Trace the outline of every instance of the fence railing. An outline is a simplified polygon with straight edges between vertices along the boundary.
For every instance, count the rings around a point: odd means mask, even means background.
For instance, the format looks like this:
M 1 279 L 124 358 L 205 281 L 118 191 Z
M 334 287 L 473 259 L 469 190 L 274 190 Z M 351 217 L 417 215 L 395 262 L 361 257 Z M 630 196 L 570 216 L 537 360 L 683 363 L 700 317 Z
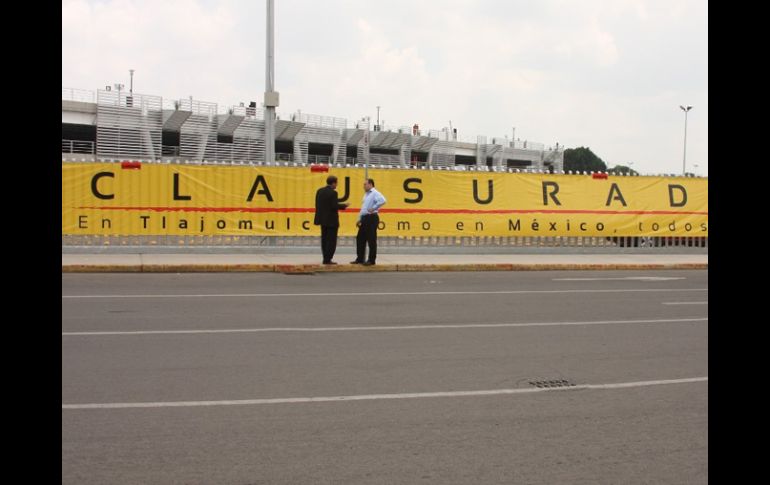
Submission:
M 191 111 L 193 114 L 214 117 L 218 114 L 224 114 L 227 112 L 219 113 L 217 103 L 197 100 L 190 98 L 181 98 L 183 99 L 163 100 L 163 109 L 172 109 L 186 111 Z
M 451 236 L 427 237 L 378 236 L 378 246 L 384 253 L 397 251 L 407 253 L 411 250 L 418 253 L 438 252 L 443 253 L 461 253 L 471 251 L 481 253 L 526 253 L 530 252 L 545 253 L 699 253 L 708 253 L 708 237 L 660 237 L 656 238 L 628 237 L 619 238 L 607 237 L 552 236 L 546 237 L 527 236 L 517 237 L 455 237 Z M 118 251 L 129 250 L 133 247 L 222 249 L 227 250 L 251 250 L 258 248 L 265 250 L 283 250 L 290 251 L 305 248 L 317 249 L 320 236 L 174 236 L 170 235 L 156 236 L 111 236 L 89 235 L 62 235 L 62 246 L 67 247 L 103 247 Z M 340 236 L 338 240 L 337 248 L 356 248 L 356 236 Z
M 62 100 L 71 101 L 78 101 L 83 102 L 96 103 L 96 93 L 92 91 L 80 89 L 66 88 L 62 88 Z
M 521 167 L 461 165 L 441 165 L 434 162 L 431 166 L 424 162 L 420 162 L 415 165 L 411 164 L 405 167 L 384 164 L 384 168 L 403 169 L 407 170 L 416 168 L 426 170 L 472 171 L 489 172 L 522 173 L 548 173 L 578 175 L 608 174 L 613 176 L 630 177 L 643 177 L 648 176 L 677 178 L 683 175 L 674 173 L 642 174 L 637 172 L 617 171 L 600 172 L 588 171 L 556 170 L 543 169 L 532 167 Z M 242 164 L 246 159 L 239 159 L 231 161 L 214 159 L 197 159 L 193 157 L 181 157 L 174 163 L 200 163 L 204 164 L 215 162 L 219 164 Z M 339 166 L 364 167 L 364 160 L 356 157 L 345 157 L 345 161 L 338 161 Z M 99 156 L 89 160 L 95 162 L 111 162 L 127 157 L 111 156 Z M 276 161 L 293 162 L 294 158 L 291 153 L 276 153 Z M 134 156 L 126 158 L 145 163 L 160 163 L 160 160 Z M 273 165 L 270 163 L 265 164 L 261 157 L 259 159 L 247 160 L 256 165 Z M 75 157 L 66 157 L 62 156 L 62 163 L 81 161 Z M 695 178 L 707 178 L 709 177 L 688 173 L 684 177 Z M 309 163 L 330 163 L 330 160 Z M 308 163 L 300 163 L 301 166 L 307 166 Z M 329 157 L 321 155 L 317 157 Z
M 287 162 L 293 161 L 293 154 L 289 153 L 275 153 L 275 159 L 278 161 L 289 161 Z
M 446 236 L 421 237 L 397 236 L 379 236 L 378 245 L 384 248 L 408 249 L 413 247 L 417 251 L 427 252 L 425 248 L 449 252 L 461 252 L 476 248 L 483 248 L 487 252 L 526 252 L 530 251 L 579 252 L 685 252 L 708 253 L 708 236 L 659 236 L 591 237 L 569 236 L 498 236 L 468 237 Z M 181 236 L 173 235 L 137 236 L 62 235 L 62 245 L 67 248 L 80 246 L 113 248 L 148 247 L 200 248 L 204 249 L 241 248 L 245 250 L 258 247 L 266 250 L 317 247 L 318 236 Z M 460 167 L 465 170 L 515 172 L 520 170 L 481 166 Z M 343 247 L 355 247 L 357 238 L 350 236 L 341 236 L 337 245 Z M 330 163 L 330 157 L 323 155 L 309 155 L 309 164 Z M 282 165 L 292 163 L 292 154 L 279 152 L 276 157 Z M 72 144 L 71 149 L 87 149 L 92 142 L 80 142 L 83 146 Z M 78 161 L 75 157 L 63 158 L 63 163 Z M 440 170 L 458 170 L 458 167 L 435 167 Z M 348 156 L 346 163 L 351 164 L 357 160 Z M 71 147 L 63 140 L 63 151 Z M 154 160 L 143 160 L 144 163 L 159 163 Z M 255 165 L 274 165 L 255 161 Z M 391 170 L 412 170 L 404 167 Z M 94 162 L 107 160 L 94 158 Z M 72 151 L 71 153 L 94 153 Z M 164 149 L 179 149 L 165 146 Z M 533 169 L 521 172 L 535 172 Z M 627 174 L 616 174 L 620 176 L 630 176 Z M 417 169 L 427 169 L 423 165 Z
M 62 140 L 62 153 L 95 154 L 95 145 L 93 141 L 66 140 Z
M 291 121 L 303 123 L 309 126 L 343 130 L 347 128 L 348 124 L 346 119 L 336 117 L 311 114 L 298 112 L 291 115 Z
M 161 148 L 161 152 L 162 156 L 173 157 L 179 157 L 180 151 L 180 147 L 178 146 L 174 146 L 162 145 Z
M 315 164 L 327 164 L 331 163 L 331 157 L 329 156 L 324 155 L 308 154 L 308 163 Z

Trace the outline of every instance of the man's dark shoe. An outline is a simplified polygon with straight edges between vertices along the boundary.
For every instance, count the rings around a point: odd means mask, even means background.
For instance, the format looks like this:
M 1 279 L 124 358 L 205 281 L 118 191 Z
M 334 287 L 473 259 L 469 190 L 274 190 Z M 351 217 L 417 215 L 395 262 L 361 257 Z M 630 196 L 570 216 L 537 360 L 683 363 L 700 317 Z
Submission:
M 331 261 L 326 261 L 328 262 L 323 262 L 323 264 L 328 265 L 334 265 L 338 264 L 338 263 Z
M 355 261 L 351 261 L 350 264 L 363 264 L 363 262 L 358 260 L 353 260 Z
M 375 265 L 375 263 L 370 261 L 367 261 L 363 263 L 362 262 L 363 266 L 368 266 Z

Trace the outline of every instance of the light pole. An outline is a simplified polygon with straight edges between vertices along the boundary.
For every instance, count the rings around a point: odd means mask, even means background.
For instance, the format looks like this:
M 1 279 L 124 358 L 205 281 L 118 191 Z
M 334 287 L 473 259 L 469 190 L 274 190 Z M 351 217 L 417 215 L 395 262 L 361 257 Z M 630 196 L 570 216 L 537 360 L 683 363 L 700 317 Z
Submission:
M 363 117 L 366 122 L 366 131 L 364 135 L 364 147 L 365 169 L 365 178 L 368 182 L 369 151 L 369 141 L 370 132 L 369 134 L 370 124 L 370 116 Z
M 274 88 L 274 0 L 267 0 L 266 3 L 267 10 L 266 15 L 266 21 L 267 25 L 266 32 L 266 83 L 264 96 L 265 116 L 265 162 L 272 163 L 275 158 L 275 109 L 279 104 L 279 93 Z
M 684 106 L 680 105 L 680 109 L 684 110 L 685 116 L 684 139 L 684 144 L 683 167 L 683 177 L 686 173 L 686 148 L 687 126 L 687 116 L 688 112 L 692 109 L 692 106 Z
M 133 95 L 132 97 L 133 89 L 133 77 L 134 69 L 129 69 L 130 75 L 130 86 L 129 95 L 127 98 L 127 104 L 128 108 L 133 106 Z
M 697 164 L 693 164 L 693 173 L 697 178 L 697 168 L 700 166 Z
M 377 121 L 376 130 L 379 131 L 381 130 L 380 125 L 380 118 L 379 114 L 380 110 L 380 106 L 377 106 Z
M 121 145 L 120 112 L 121 114 L 121 92 L 124 87 L 123 83 L 116 83 L 114 86 L 118 93 L 118 99 L 117 106 L 118 104 L 117 120 L 118 148 L 118 158 L 120 158 L 122 154 Z

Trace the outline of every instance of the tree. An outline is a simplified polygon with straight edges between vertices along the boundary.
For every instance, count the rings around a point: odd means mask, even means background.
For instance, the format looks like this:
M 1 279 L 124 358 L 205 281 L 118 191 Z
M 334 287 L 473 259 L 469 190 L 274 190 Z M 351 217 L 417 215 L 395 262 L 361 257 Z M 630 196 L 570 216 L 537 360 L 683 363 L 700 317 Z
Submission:
M 604 172 L 608 170 L 606 164 L 587 147 L 579 147 L 574 149 L 566 149 L 564 152 L 564 170 L 567 171 Z
M 638 172 L 627 166 L 623 165 L 617 165 L 614 167 L 609 169 L 609 172 L 622 173 L 620 174 L 631 175 L 638 175 Z

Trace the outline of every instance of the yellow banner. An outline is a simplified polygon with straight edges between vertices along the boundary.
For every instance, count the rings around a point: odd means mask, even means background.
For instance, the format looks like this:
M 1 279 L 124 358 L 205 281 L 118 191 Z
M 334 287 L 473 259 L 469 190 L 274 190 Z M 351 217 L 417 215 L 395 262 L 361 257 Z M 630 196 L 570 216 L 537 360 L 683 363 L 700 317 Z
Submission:
M 633 177 L 611 176 L 601 180 L 588 175 L 531 174 L 432 170 L 369 169 L 368 173 L 388 202 L 380 211 L 380 236 L 708 236 L 708 179 L 676 177 Z M 135 167 L 124 167 L 119 163 L 62 163 L 62 233 L 69 235 L 223 235 L 298 236 L 319 235 L 319 228 L 313 225 L 315 194 L 330 174 L 339 177 L 338 194 L 351 206 L 340 214 L 340 236 L 356 235 L 355 223 L 364 193 L 362 168 L 330 168 L 328 173 L 311 172 L 310 167 L 215 166 L 137 163 Z

